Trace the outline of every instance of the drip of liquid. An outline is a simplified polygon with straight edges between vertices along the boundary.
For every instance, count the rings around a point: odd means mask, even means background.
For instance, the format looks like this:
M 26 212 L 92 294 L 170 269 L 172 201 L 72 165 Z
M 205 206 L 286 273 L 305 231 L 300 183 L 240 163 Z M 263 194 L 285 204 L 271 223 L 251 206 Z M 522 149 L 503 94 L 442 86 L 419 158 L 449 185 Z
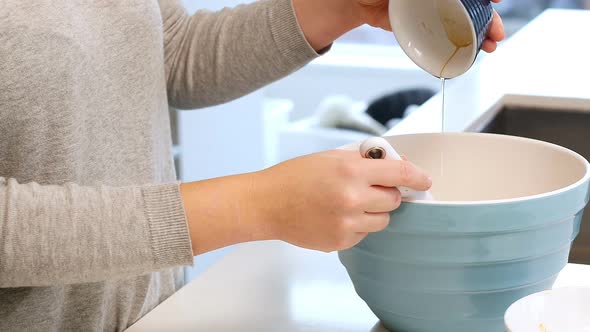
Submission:
M 462 9 L 458 6 L 454 5 L 449 5 L 449 1 L 438 1 L 437 6 L 439 17 L 445 31 L 448 40 L 454 45 L 455 49 L 442 68 L 439 76 L 442 77 L 447 67 L 459 52 L 463 48 L 470 47 L 473 43 L 473 35 L 469 21 L 465 19 L 461 20 L 457 18 L 464 18 L 465 16 L 461 13 Z
M 442 79 L 444 79 L 443 77 L 445 71 L 447 67 L 457 54 L 462 47 L 455 46 L 455 50 L 445 63 L 443 66 L 439 75 Z

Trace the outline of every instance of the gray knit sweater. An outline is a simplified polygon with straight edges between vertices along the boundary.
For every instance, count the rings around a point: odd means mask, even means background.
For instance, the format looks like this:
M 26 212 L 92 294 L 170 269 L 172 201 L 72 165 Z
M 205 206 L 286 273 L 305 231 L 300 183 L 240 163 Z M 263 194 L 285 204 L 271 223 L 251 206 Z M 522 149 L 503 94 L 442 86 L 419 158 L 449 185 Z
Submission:
M 224 102 L 248 93 L 299 68 L 317 56 L 300 31 L 290 0 L 267 0 L 219 12 L 201 12 L 189 17 L 178 0 L 1 0 L 0 5 L 0 331 L 122 331 L 183 286 L 181 266 L 190 265 L 193 259 L 187 224 L 173 167 L 168 106 L 191 109 Z

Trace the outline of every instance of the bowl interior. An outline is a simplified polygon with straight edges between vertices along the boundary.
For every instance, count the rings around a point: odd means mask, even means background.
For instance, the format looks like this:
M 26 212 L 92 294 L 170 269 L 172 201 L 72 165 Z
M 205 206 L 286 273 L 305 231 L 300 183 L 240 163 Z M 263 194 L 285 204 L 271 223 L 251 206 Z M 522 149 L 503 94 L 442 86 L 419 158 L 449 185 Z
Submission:
M 533 294 L 518 301 L 511 306 L 506 313 L 505 318 L 506 327 L 512 332 L 566 331 L 590 331 L 590 293 L 590 288 L 562 288 L 549 291 Z
M 511 136 L 468 133 L 458 133 L 456 134 L 425 134 L 385 137 L 400 154 L 406 155 L 411 161 L 429 173 L 433 179 L 432 192 L 437 201 L 448 202 L 467 202 L 509 200 L 539 195 L 548 195 L 552 192 L 563 190 L 581 181 L 587 180 L 589 168 L 588 161 L 573 151 L 545 142 Z
M 460 0 L 391 0 L 389 10 L 390 17 L 393 31 L 402 49 L 417 65 L 431 74 L 438 77 L 452 78 L 460 75 L 467 71 L 473 63 L 477 53 L 477 39 L 474 25 L 466 9 Z

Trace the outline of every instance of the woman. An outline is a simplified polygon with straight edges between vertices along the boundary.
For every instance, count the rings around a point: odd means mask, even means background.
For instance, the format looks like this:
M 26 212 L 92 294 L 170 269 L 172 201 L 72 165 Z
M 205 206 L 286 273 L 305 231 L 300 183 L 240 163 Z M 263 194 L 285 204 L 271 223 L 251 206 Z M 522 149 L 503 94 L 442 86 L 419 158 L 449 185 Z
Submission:
M 399 184 L 424 191 L 432 185 L 427 175 L 408 162 L 363 160 L 352 152 L 332 151 L 299 158 L 259 172 L 184 184 L 175 183 L 167 107 L 196 108 L 229 101 L 295 71 L 328 49 L 331 42 L 347 31 L 365 23 L 388 29 L 387 0 L 267 0 L 218 12 L 200 12 L 191 17 L 184 10 L 179 0 L 115 0 L 40 1 L 3 0 L 0 12 L 0 330 L 34 331 L 81 330 L 112 331 L 125 329 L 182 286 L 181 266 L 192 264 L 193 256 L 235 243 L 275 238 L 303 247 L 328 251 L 351 247 L 369 233 L 384 229 L 389 221 L 388 212 L 400 206 Z M 484 48 L 490 52 L 503 37 L 502 24 L 497 16 Z

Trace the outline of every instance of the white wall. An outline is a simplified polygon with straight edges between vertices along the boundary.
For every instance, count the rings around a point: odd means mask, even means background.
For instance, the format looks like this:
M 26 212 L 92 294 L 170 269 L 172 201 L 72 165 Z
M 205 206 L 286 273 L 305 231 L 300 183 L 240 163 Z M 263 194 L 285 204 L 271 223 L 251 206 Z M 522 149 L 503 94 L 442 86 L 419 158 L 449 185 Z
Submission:
M 441 82 L 418 70 L 402 68 L 397 69 L 369 68 L 341 66 L 312 65 L 280 81 L 273 84 L 267 88 L 265 94 L 270 97 L 277 98 L 287 98 L 293 100 L 295 109 L 292 115 L 292 120 L 297 120 L 312 115 L 321 101 L 328 95 L 343 94 L 361 101 L 369 101 L 386 94 L 402 89 L 414 87 L 427 87 L 438 91 Z
M 335 44 L 330 52 L 299 71 L 267 87 L 265 93 L 268 97 L 293 99 L 294 104 L 293 121 L 312 115 L 322 99 L 329 95 L 336 94 L 343 94 L 358 100 L 368 102 L 383 95 L 403 89 L 415 87 L 426 87 L 438 91 L 440 87 L 440 81 L 426 73 L 411 62 L 399 48 L 391 46 L 383 46 L 355 44 Z
M 264 97 L 261 90 L 227 104 L 198 110 L 178 112 L 179 128 L 179 141 L 182 151 L 182 156 L 180 171 L 184 181 L 194 181 L 260 170 L 265 164 L 266 158 L 264 148 L 264 122 L 263 105 Z

